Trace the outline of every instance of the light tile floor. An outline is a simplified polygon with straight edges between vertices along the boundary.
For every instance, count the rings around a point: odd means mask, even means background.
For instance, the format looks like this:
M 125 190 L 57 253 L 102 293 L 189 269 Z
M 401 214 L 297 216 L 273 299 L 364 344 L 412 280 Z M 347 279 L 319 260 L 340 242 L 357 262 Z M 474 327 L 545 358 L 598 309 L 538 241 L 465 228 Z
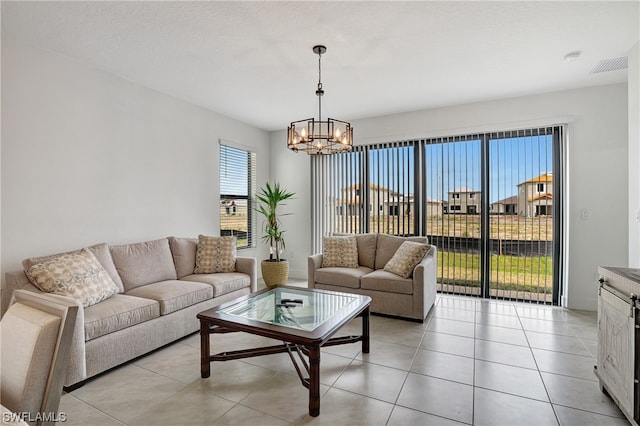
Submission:
M 212 377 L 202 380 L 199 374 L 199 335 L 195 334 L 89 381 L 86 385 L 62 397 L 60 410 L 66 413 L 68 425 L 275 425 L 300 424 L 357 425 L 629 425 L 611 399 L 600 392 L 593 370 L 596 347 L 596 313 L 501 301 L 478 300 L 474 298 L 440 295 L 424 324 L 376 316 L 371 317 L 371 352 L 362 354 L 358 343 L 324 348 L 321 360 L 321 415 L 315 419 L 307 416 L 308 396 L 286 354 L 280 354 L 212 364 Z M 275 343 L 267 339 L 241 333 L 211 336 L 215 352 Z M 357 319 L 345 326 L 343 334 L 360 333 L 361 321 Z

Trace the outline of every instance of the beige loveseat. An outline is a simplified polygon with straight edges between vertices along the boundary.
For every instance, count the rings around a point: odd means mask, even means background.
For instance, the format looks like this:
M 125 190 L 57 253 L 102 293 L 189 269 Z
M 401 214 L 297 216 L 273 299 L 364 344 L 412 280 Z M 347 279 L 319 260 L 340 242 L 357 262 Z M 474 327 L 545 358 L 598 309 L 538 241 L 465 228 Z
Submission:
M 6 273 L 7 290 L 11 292 L 16 289 L 24 289 L 45 294 L 49 297 L 73 301 L 79 306 L 72 340 L 69 363 L 65 383 L 66 387 L 81 384 L 84 380 L 199 330 L 199 322 L 196 317 L 199 312 L 257 290 L 257 262 L 256 258 L 236 257 L 235 272 L 203 274 L 194 274 L 198 239 L 170 237 L 141 243 L 113 246 L 98 244 L 88 248 L 109 275 L 118 288 L 117 293 L 97 303 L 85 308 L 78 299 L 42 292 L 30 282 L 24 271 Z M 31 265 L 44 262 L 53 256 L 42 258 L 25 259 L 23 265 L 27 271 Z
M 424 321 L 436 298 L 436 268 L 437 250 L 435 246 L 429 245 L 426 237 L 400 237 L 384 234 L 356 234 L 358 267 L 323 267 L 323 254 L 316 254 L 308 257 L 308 287 L 367 295 L 372 297 L 371 312 Z M 429 248 L 425 256 L 415 267 L 409 277 L 405 278 L 384 270 L 385 265 L 390 261 L 396 252 L 405 241 L 427 244 Z

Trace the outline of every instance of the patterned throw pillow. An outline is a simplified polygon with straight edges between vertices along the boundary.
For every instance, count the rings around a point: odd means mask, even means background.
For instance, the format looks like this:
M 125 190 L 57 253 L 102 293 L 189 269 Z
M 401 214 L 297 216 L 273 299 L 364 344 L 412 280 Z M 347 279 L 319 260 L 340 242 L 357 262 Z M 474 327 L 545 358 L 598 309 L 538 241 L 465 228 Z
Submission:
M 236 237 L 232 236 L 218 237 L 212 237 L 199 235 L 196 254 L 196 260 L 194 274 L 203 274 L 227 272 L 236 272 Z
M 119 289 L 110 276 L 91 251 L 83 249 L 78 252 L 64 254 L 46 261 L 30 266 L 26 272 L 31 281 L 42 291 L 71 297 L 81 301 L 82 305 L 86 308 L 108 298 L 114 294 L 118 293 Z
M 323 258 L 322 267 L 337 267 L 358 268 L 358 255 L 357 242 L 355 236 L 348 236 L 344 237 L 323 237 Z
M 384 271 L 390 272 L 405 278 L 409 278 L 417 264 L 421 262 L 429 249 L 429 247 L 425 244 L 409 241 L 405 241 L 400 246 L 392 258 L 387 263 L 384 267 Z

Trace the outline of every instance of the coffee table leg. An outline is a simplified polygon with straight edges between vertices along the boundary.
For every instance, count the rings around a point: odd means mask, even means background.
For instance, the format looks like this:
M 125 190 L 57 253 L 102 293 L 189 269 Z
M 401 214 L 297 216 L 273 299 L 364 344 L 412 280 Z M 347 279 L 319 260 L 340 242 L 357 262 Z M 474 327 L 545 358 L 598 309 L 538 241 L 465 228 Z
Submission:
M 201 378 L 208 378 L 210 375 L 210 350 L 209 327 L 207 323 L 201 320 L 200 325 L 201 349 Z
M 308 347 L 309 351 L 309 364 L 310 369 L 309 373 L 310 377 L 309 382 L 309 416 L 315 417 L 319 415 L 320 411 L 320 346 Z
M 369 321 L 370 317 L 370 310 L 368 306 L 363 312 L 362 317 L 362 323 L 363 327 L 362 334 L 362 349 L 363 353 L 370 353 L 370 325 Z

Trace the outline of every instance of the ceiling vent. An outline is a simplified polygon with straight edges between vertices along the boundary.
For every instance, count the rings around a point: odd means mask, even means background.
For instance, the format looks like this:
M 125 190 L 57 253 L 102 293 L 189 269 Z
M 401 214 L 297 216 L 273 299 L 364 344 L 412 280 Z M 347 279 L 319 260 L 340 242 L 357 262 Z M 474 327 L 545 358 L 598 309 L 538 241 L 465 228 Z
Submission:
M 624 57 L 614 58 L 601 61 L 590 71 L 590 74 L 594 74 L 613 71 L 622 70 L 628 68 L 628 57 Z

